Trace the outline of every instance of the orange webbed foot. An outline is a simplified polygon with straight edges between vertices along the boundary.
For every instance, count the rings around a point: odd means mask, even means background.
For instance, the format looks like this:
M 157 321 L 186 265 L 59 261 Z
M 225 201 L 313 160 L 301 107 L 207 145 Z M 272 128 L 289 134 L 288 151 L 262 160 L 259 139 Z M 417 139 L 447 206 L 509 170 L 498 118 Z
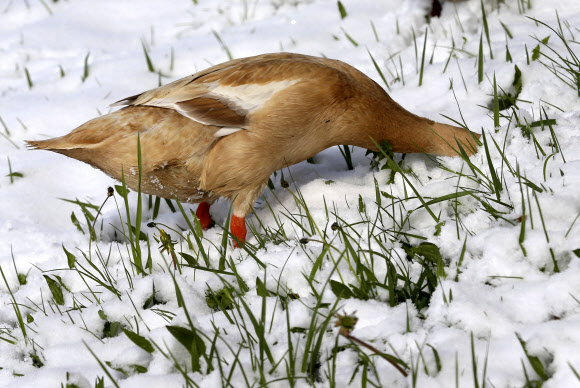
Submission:
M 237 215 L 232 215 L 230 226 L 230 230 L 232 235 L 236 237 L 242 244 L 245 242 L 247 231 L 245 223 L 245 218 L 236 216 Z M 239 246 L 236 240 L 234 240 L 234 247 L 239 248 Z
M 213 226 L 213 221 L 209 212 L 210 206 L 210 204 L 206 202 L 201 202 L 198 206 L 196 213 L 197 216 L 204 231 L 205 230 L 206 230 Z

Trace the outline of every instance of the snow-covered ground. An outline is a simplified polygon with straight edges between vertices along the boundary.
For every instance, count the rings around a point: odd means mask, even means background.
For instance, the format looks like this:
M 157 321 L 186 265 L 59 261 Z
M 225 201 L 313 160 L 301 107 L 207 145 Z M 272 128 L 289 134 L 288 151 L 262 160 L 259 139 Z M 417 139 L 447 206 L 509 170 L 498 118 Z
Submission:
M 580 4 L 577 0 L 526 0 L 484 1 L 490 44 L 484 30 L 480 0 L 444 4 L 441 17 L 427 21 L 430 0 L 342 0 L 346 15 L 343 19 L 334 0 L 183 0 L 167 2 L 152 0 L 0 0 L 0 264 L 4 277 L 0 282 L 0 387 L 95 386 L 95 379 L 109 372 L 116 382 L 105 376 L 105 386 L 141 387 L 188 385 L 179 368 L 186 372 L 191 386 L 257 386 L 268 381 L 270 386 L 361 385 L 364 380 L 387 387 L 414 386 L 414 376 L 404 377 L 386 361 L 348 343 L 332 325 L 320 326 L 337 298 L 326 279 L 360 287 L 356 261 L 345 246 L 344 235 L 378 280 L 373 298 L 346 298 L 338 302 L 339 313 L 354 313 L 359 320 L 352 335 L 404 361 L 417 376 L 416 387 L 480 386 L 521 387 L 528 381 L 545 381 L 544 387 L 580 387 L 580 251 L 580 180 L 580 100 L 577 90 L 561 81 L 546 66 L 553 62 L 534 51 L 539 41 L 551 36 L 540 52 L 558 60 L 557 54 L 572 58 L 555 32 L 529 18 L 536 18 L 562 33 L 573 51 L 579 54 Z M 70 221 L 73 212 L 84 232 L 87 228 L 81 207 L 62 198 L 102 205 L 109 187 L 118 183 L 92 167 L 51 152 L 27 151 L 23 140 L 58 136 L 109 110 L 110 103 L 227 60 L 229 52 L 236 58 L 268 52 L 288 51 L 339 59 L 353 65 L 384 86 L 369 51 L 389 84 L 391 96 L 408 110 L 439 121 L 464 120 L 471 130 L 486 133 L 490 157 L 482 146 L 469 167 L 461 158 L 439 158 L 441 165 L 421 155 L 407 155 L 402 163 L 408 182 L 399 173 L 389 185 L 391 170 L 371 170 L 363 149 L 353 150 L 354 169 L 349 171 L 338 147 L 316 155 L 314 164 L 303 162 L 283 172 L 291 190 L 280 187 L 280 174 L 272 178 L 276 189 L 266 191 L 248 220 L 258 226 L 256 215 L 271 232 L 282 222 L 286 238 L 271 238 L 254 254 L 229 248 L 220 267 L 222 229 L 216 226 L 203 234 L 208 263 L 200 259 L 199 266 L 225 270 L 222 274 L 184 267 L 174 275 L 168 251 L 161 252 L 158 229 L 145 227 L 153 215 L 145 197 L 142 231 L 149 235 L 152 274 L 138 275 L 128 262 L 132 256 L 120 236 L 126 213 L 120 195 L 106 203 L 97 222 L 99 240 L 94 243 Z M 402 243 L 417 247 L 424 240 L 438 246 L 445 266 L 430 297 L 429 304 L 418 308 L 411 298 L 391 303 L 386 279 L 391 267 L 401 276 L 395 288 L 405 290 L 404 276 L 417 283 L 425 266 L 418 255 L 408 262 Z M 190 326 L 200 332 L 209 355 L 213 339 L 221 361 L 201 359 L 201 372 L 191 372 L 193 358 L 165 326 Z M 156 221 L 177 243 L 175 251 L 201 257 L 196 244 L 192 250 L 172 229 L 189 228 L 179 210 L 173 213 L 163 200 Z M 501 112 L 500 128 L 493 128 L 493 83 L 514 95 L 515 64 L 522 73 L 517 106 Z M 226 281 L 234 285 L 237 310 L 214 311 L 205 295 L 223 289 Z M 115 328 L 115 322 L 159 346 L 149 353 Z M 426 200 L 465 191 L 474 193 L 430 204 L 436 220 L 421 205 L 410 185 Z M 223 226 L 231 204 L 223 199 L 212 207 L 212 217 Z M 301 229 L 290 219 L 306 212 L 293 195 L 301 192 L 315 227 L 304 216 Z M 547 118 L 556 124 L 530 126 L 531 136 L 515 125 Z M 381 214 L 382 248 L 371 229 Z M 320 351 L 310 354 L 309 332 L 320 342 Z M 107 289 L 82 273 L 80 266 L 109 285 Z M 483 81 L 478 83 L 480 40 L 483 53 Z M 263 325 L 263 343 L 248 311 Z M 132 217 L 137 209 L 137 194 L 129 194 Z M 422 85 L 418 87 L 424 43 L 426 47 Z M 187 309 L 180 306 L 175 284 L 179 285 Z M 306 356 L 320 363 L 315 369 L 302 361 Z M 382 210 L 377 205 L 375 179 L 382 199 Z M 156 71 L 149 72 L 144 46 Z M 79 261 L 73 266 L 63 247 Z M 258 245 L 258 239 L 250 233 L 248 243 Z M 82 256 L 90 253 L 94 268 Z M 257 278 L 266 283 L 267 297 Z M 326 251 L 323 238 L 334 247 Z M 502 184 L 498 194 L 489 188 Z M 343 231 L 330 228 L 337 221 Z M 298 241 L 311 236 L 308 245 Z

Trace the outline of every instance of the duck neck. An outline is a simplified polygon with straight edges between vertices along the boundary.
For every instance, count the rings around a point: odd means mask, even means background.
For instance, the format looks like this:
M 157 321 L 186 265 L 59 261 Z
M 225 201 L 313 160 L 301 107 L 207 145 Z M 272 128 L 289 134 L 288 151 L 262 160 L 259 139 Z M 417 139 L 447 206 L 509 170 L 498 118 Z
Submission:
M 436 122 L 432 120 L 418 116 L 406 110 L 392 99 L 384 92 L 380 99 L 372 98 L 363 100 L 364 108 L 355 109 L 351 110 L 357 113 L 356 117 L 347 117 L 349 131 L 342 131 L 342 135 L 336 139 L 344 142 L 338 144 L 349 144 L 369 149 L 378 152 L 377 144 L 386 139 L 392 145 L 394 152 L 407 153 L 421 152 L 435 155 L 448 156 L 456 155 L 457 144 L 456 139 L 465 145 L 464 148 L 468 154 L 472 154 L 471 149 L 475 144 L 471 132 L 462 128 Z

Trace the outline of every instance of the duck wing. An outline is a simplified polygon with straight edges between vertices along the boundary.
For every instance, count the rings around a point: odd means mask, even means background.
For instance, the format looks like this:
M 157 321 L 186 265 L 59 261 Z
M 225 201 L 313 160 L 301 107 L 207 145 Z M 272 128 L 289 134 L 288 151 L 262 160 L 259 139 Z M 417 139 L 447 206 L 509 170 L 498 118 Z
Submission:
M 251 113 L 260 109 L 275 94 L 298 82 L 309 73 L 308 68 L 319 62 L 319 58 L 287 53 L 263 55 L 235 60 L 218 65 L 160 87 L 119 101 L 111 105 L 150 106 L 172 109 L 194 121 L 207 125 L 226 127 L 216 133 L 216 136 L 223 136 L 250 127 Z

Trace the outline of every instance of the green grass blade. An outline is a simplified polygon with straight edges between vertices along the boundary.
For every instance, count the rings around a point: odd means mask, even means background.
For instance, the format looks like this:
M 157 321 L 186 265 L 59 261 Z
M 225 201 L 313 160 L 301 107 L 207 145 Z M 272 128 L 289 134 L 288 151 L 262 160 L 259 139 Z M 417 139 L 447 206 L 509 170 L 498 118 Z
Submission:
M 480 35 L 479 51 L 478 58 L 478 83 L 480 83 L 483 81 L 484 67 L 483 45 L 482 35 Z
M 144 40 L 141 40 L 142 46 L 147 66 L 148 71 L 152 73 L 154 73 L 156 72 L 151 59 L 149 55 L 148 50 L 147 48 Z
M 423 49 L 421 63 L 419 79 L 419 86 L 422 86 L 423 75 L 424 71 L 425 56 L 426 50 L 426 46 L 428 35 L 428 30 L 426 27 L 425 31 L 425 35 Z
M 337 4 L 341 19 L 343 19 L 347 17 L 347 12 L 344 6 L 341 1 L 337 1 Z
M 494 127 L 496 128 L 496 132 L 499 127 L 500 127 L 499 120 L 499 101 L 497 89 L 497 85 L 495 73 L 494 74 L 494 98 L 493 102 L 494 122 Z
M 488 44 L 490 56 L 491 59 L 494 59 L 491 44 L 489 33 L 489 29 L 486 14 L 485 8 L 483 2 L 483 0 L 480 1 L 481 5 L 483 24 L 485 33 Z
M 367 47 L 367 51 L 372 61 L 375 68 L 376 69 L 387 88 L 389 90 L 391 90 L 389 85 L 384 75 L 374 58 L 370 51 L 369 51 Z

